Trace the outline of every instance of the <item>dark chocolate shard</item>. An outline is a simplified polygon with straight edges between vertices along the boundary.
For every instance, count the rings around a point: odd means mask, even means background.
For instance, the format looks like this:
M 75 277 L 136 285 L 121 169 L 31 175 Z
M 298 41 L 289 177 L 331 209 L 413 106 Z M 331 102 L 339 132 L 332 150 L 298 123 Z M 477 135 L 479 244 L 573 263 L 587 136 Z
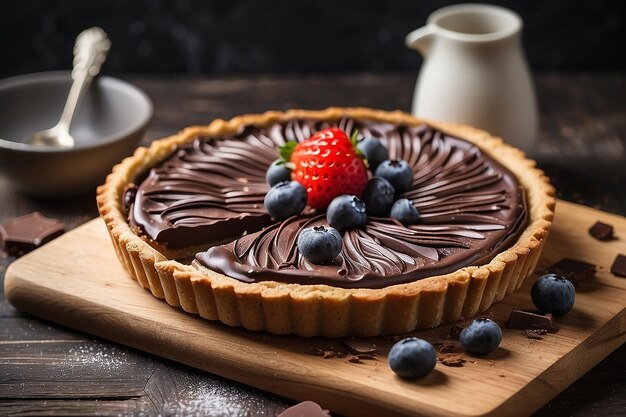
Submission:
M 576 286 L 581 282 L 587 279 L 594 277 L 596 272 L 596 268 L 595 265 L 582 261 L 573 259 L 565 258 L 546 268 L 548 272 L 563 276 L 565 278 L 570 281 Z
M 370 342 L 363 340 L 356 339 L 354 340 L 343 340 L 342 343 L 353 355 L 366 354 L 376 353 L 377 351 L 376 345 Z
M 33 250 L 39 247 L 64 233 L 64 224 L 57 220 L 45 217 L 40 212 L 35 212 L 9 220 L 0 225 L 0 244 L 3 250 L 10 255 L 20 256 Z
M 329 411 L 324 409 L 318 404 L 312 401 L 305 401 L 288 408 L 276 416 L 279 417 L 304 417 L 302 416 L 311 417 L 330 417 L 331 415 Z
M 589 234 L 593 237 L 601 241 L 613 240 L 614 236 L 614 229 L 612 225 L 607 224 L 600 221 L 597 221 L 589 230 Z
M 620 254 L 618 254 L 615 259 L 611 267 L 611 273 L 616 276 L 621 277 L 625 277 L 626 279 L 626 255 Z
M 528 329 L 532 330 L 543 329 L 549 332 L 553 327 L 552 314 L 549 313 L 545 315 L 538 314 L 514 308 L 511 313 L 507 322 L 507 327 L 511 329 L 517 329 L 524 330 Z

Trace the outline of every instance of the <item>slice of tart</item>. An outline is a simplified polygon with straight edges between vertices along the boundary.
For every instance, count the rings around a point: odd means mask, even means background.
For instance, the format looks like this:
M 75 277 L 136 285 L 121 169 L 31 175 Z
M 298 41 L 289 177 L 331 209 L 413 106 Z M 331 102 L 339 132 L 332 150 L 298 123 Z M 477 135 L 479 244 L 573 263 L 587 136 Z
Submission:
M 140 149 L 116 167 L 98 191 L 98 208 L 106 223 L 120 261 L 133 278 L 159 298 L 205 318 L 248 329 L 308 336 L 330 336 L 395 334 L 438 325 L 476 314 L 518 287 L 535 266 L 547 237 L 554 212 L 554 190 L 545 176 L 523 153 L 484 132 L 465 125 L 425 122 L 404 113 L 355 108 L 332 108 L 321 111 L 294 110 L 236 117 L 229 121 L 217 120 L 207 127 L 192 127 Z M 360 140 L 372 138 L 384 147 L 393 169 L 409 169 L 409 181 L 401 185 L 392 177 L 386 177 L 397 189 L 392 198 L 420 215 L 410 221 L 396 212 L 373 210 L 385 199 L 378 189 L 369 185 L 387 174 L 366 162 L 351 161 L 362 153 L 331 138 L 290 157 L 286 149 L 301 149 L 314 135 L 330 131 Z M 307 230 L 330 230 L 328 202 L 344 193 L 372 208 L 364 219 L 336 233 L 340 251 L 321 261 L 307 253 L 301 239 Z M 295 186 L 308 195 L 308 207 L 290 211 L 288 199 L 269 207 L 266 197 L 270 191 L 268 169 L 281 155 L 281 146 Z M 349 158 L 345 176 L 327 168 L 341 163 L 330 154 Z

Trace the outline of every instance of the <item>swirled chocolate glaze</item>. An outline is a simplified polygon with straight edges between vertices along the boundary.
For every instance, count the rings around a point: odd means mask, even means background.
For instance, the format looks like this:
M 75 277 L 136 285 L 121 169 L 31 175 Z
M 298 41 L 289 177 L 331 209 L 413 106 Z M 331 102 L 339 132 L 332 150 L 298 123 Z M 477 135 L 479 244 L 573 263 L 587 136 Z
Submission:
M 236 134 L 221 138 L 198 138 L 153 169 L 138 187 L 129 211 L 130 221 L 152 239 L 172 249 L 176 249 L 229 240 L 227 244 L 213 247 L 196 255 L 196 261 L 203 266 L 245 282 L 268 280 L 306 284 L 328 284 L 341 287 L 378 288 L 451 272 L 461 267 L 486 262 L 518 236 L 526 222 L 527 213 L 524 192 L 511 172 L 467 141 L 447 135 L 428 126 L 417 127 L 343 118 L 335 123 L 307 120 L 294 120 L 265 127 L 244 126 Z M 421 213 L 419 224 L 406 227 L 393 219 L 370 217 L 365 227 L 347 231 L 343 237 L 343 251 L 332 264 L 320 266 L 310 263 L 298 253 L 296 244 L 299 231 L 305 228 L 326 223 L 324 214 L 309 211 L 281 222 L 273 221 L 264 209 L 263 200 L 269 187 L 265 182 L 265 170 L 278 156 L 277 147 L 289 140 L 301 141 L 332 124 L 350 132 L 356 128 L 361 136 L 376 136 L 387 146 L 391 158 L 404 159 L 413 167 L 413 187 L 401 196 L 411 200 Z

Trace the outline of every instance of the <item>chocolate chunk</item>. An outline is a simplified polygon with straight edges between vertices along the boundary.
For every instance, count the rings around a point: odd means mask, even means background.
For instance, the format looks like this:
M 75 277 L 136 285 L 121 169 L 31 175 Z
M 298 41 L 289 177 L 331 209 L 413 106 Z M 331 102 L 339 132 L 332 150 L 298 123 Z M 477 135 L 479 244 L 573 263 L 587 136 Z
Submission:
M 562 276 L 572 282 L 576 286 L 581 282 L 595 276 L 596 269 L 595 265 L 585 262 L 573 259 L 565 258 L 552 265 L 547 268 L 547 271 Z
M 507 323 L 508 328 L 513 329 L 519 329 L 524 330 L 529 329 L 531 330 L 544 329 L 548 331 L 552 330 L 553 325 L 552 320 L 552 314 L 549 313 L 545 315 L 538 314 L 521 310 L 514 308 L 511 313 Z
M 611 273 L 616 276 L 622 277 L 626 277 L 626 255 L 620 254 L 618 254 L 615 259 L 611 267 Z
M 369 342 L 362 340 L 345 340 L 341 343 L 354 355 L 363 354 L 367 354 L 376 353 L 377 349 L 375 345 Z
M 8 221 L 0 225 L 0 244 L 3 250 L 11 255 L 20 256 L 33 250 L 59 236 L 64 233 L 64 224 L 57 220 L 45 217 L 40 212 L 35 212 Z
M 320 405 L 312 401 L 305 401 L 288 408 L 276 416 L 279 417 L 304 417 L 302 416 L 311 417 L 331 417 L 329 410 L 322 409 Z
M 593 237 L 601 241 L 605 241 L 613 239 L 614 235 L 614 231 L 613 226 L 599 221 L 597 221 L 589 230 L 589 234 Z

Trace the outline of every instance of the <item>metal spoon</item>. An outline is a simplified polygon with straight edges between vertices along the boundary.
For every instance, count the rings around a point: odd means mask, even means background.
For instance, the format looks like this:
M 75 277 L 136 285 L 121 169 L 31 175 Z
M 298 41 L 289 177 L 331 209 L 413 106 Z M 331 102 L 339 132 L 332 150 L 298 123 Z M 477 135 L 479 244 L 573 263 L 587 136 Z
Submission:
M 57 125 L 49 129 L 35 133 L 23 142 L 38 146 L 73 147 L 75 143 L 74 139 L 68 131 L 77 106 L 93 79 L 99 72 L 102 64 L 105 60 L 111 44 L 105 31 L 98 27 L 93 27 L 82 32 L 77 36 L 75 43 L 72 76 L 73 82 L 61 117 Z

